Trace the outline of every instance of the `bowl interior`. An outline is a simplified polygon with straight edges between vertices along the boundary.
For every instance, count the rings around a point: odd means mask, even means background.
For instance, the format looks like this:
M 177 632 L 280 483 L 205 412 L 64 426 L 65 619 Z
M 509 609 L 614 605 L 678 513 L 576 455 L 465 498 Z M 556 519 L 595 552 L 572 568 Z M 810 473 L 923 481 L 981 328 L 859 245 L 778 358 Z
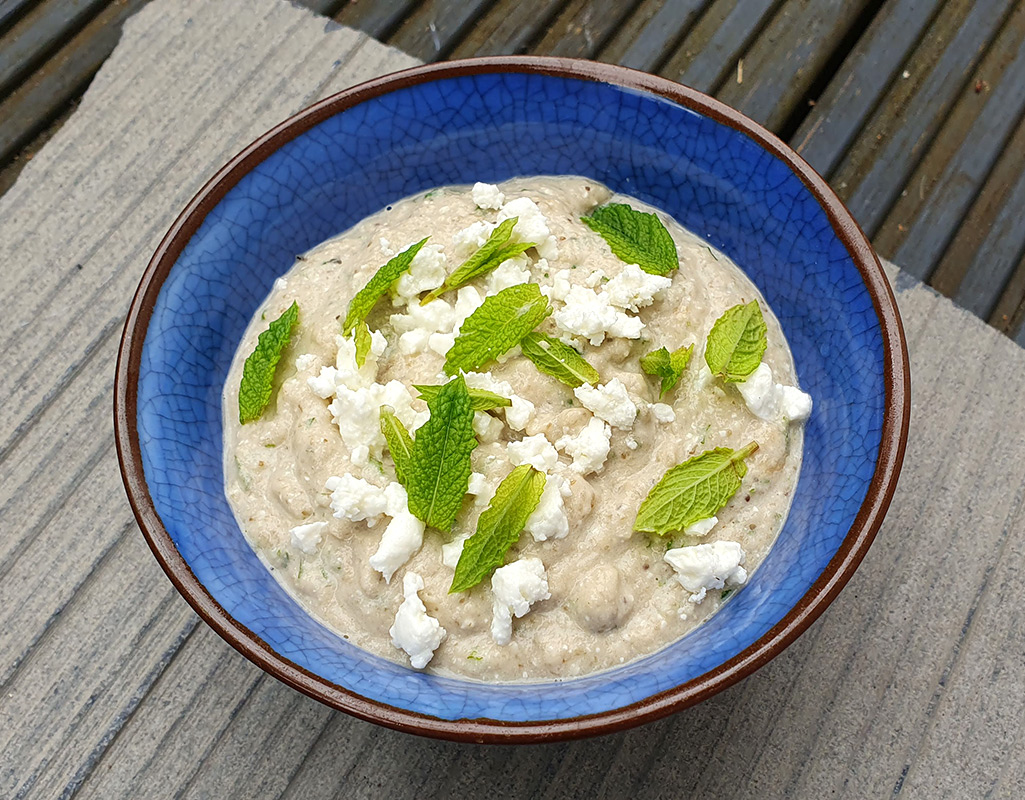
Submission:
M 138 378 L 137 421 L 144 474 L 154 506 L 170 538 L 198 580 L 227 613 L 278 655 L 325 681 L 379 703 L 448 720 L 483 717 L 503 721 L 557 720 L 618 709 L 693 680 L 737 655 L 768 633 L 803 597 L 841 546 L 864 499 L 878 458 L 885 404 L 884 351 L 879 321 L 863 279 L 820 204 L 789 167 L 745 134 L 665 98 L 606 83 L 542 74 L 494 73 L 445 77 L 380 94 L 327 117 L 263 158 L 204 217 L 163 283 L 146 332 Z M 581 174 L 659 207 L 732 257 L 754 280 L 779 318 L 792 347 L 802 387 L 813 395 L 816 407 L 806 430 L 804 466 L 790 515 L 779 540 L 747 586 L 704 626 L 660 652 L 609 672 L 561 683 L 487 686 L 420 673 L 366 654 L 312 620 L 278 585 L 242 537 L 223 493 L 221 391 L 233 354 L 250 317 L 295 256 L 401 197 L 439 185 L 501 180 L 530 174 Z

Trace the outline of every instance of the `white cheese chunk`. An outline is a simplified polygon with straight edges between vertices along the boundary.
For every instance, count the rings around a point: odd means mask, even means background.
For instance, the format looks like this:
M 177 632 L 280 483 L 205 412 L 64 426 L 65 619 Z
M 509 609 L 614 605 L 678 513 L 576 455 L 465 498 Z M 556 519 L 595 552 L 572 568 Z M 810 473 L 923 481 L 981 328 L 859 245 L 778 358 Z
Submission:
M 467 257 L 485 244 L 496 226 L 492 223 L 483 220 L 474 223 L 466 228 L 459 231 L 453 235 L 453 253 L 462 258 Z
M 601 469 L 604 464 L 610 450 L 611 428 L 599 418 L 593 416 L 584 428 L 575 436 L 563 436 L 554 445 L 574 460 L 570 468 L 582 475 L 586 475 Z
M 465 286 L 458 289 L 454 306 L 453 332 L 458 332 L 465 319 L 468 317 L 482 305 L 484 298 L 474 286 Z
M 293 546 L 307 554 L 313 554 L 317 552 L 317 549 L 322 539 L 322 534 L 326 530 L 328 523 L 324 521 L 319 521 L 299 525 L 290 529 L 291 542 Z
M 499 210 L 505 201 L 504 195 L 496 185 L 478 182 L 473 185 L 471 192 L 471 196 L 474 202 L 479 208 L 487 210 Z
M 394 380 L 382 385 L 375 383 L 369 387 L 353 390 L 337 386 L 335 398 L 328 406 L 334 422 L 338 427 L 343 441 L 354 454 L 359 447 L 366 447 L 369 454 L 380 459 L 385 441 L 380 429 L 380 409 L 382 405 L 389 406 L 407 429 L 414 432 L 425 420 L 429 412 L 416 412 L 411 405 L 413 399 L 405 385 L 401 381 Z
M 555 468 L 558 463 L 558 452 L 542 433 L 533 436 L 525 437 L 522 441 L 509 443 L 506 448 L 506 454 L 512 464 L 516 466 L 527 464 L 542 472 L 546 472 Z
M 378 550 L 369 560 L 370 567 L 381 573 L 388 584 L 396 570 L 405 564 L 421 547 L 425 525 L 409 512 L 406 491 L 400 484 L 393 482 L 385 489 L 386 505 L 386 513 L 393 518 L 384 530 Z
M 504 408 L 506 422 L 512 430 L 523 431 L 533 419 L 535 415 L 535 407 L 533 403 L 515 394 L 510 394 L 506 396 L 511 400 L 511 406 Z
M 752 414 L 766 421 L 770 421 L 784 417 L 789 420 L 800 421 L 806 420 L 811 413 L 812 401 L 811 396 L 794 387 L 784 386 L 774 382 L 771 368 L 763 361 L 747 379 L 735 384 Z
M 444 357 L 452 346 L 455 339 L 455 333 L 432 333 L 428 338 L 428 348 L 439 355 Z
M 665 553 L 664 560 L 675 570 L 677 579 L 686 590 L 692 593 L 691 601 L 697 604 L 703 601 L 708 590 L 742 586 L 747 582 L 747 571 L 741 566 L 745 560 L 745 553 L 740 544 L 730 541 L 719 541 L 711 543 L 671 549 Z
M 369 527 L 375 526 L 388 507 L 387 497 L 384 490 L 350 474 L 329 477 L 325 483 L 326 490 L 331 493 L 330 506 L 336 518 L 352 521 L 366 521 Z
M 461 556 L 462 550 L 465 542 L 470 536 L 469 532 L 458 536 L 453 540 L 441 546 L 442 556 L 442 563 L 451 569 L 455 569 Z
M 649 407 L 653 417 L 658 423 L 667 424 L 674 422 L 676 417 L 674 409 L 670 405 L 663 403 L 652 403 Z
M 475 496 L 475 504 L 480 506 L 487 505 L 494 496 L 496 489 L 488 480 L 484 474 L 472 472 L 469 479 L 468 484 L 467 493 Z
M 529 282 L 532 274 L 528 268 L 529 262 L 525 256 L 518 256 L 505 260 L 484 278 L 488 295 L 493 295 L 509 287 Z
M 393 645 L 407 654 L 414 668 L 421 669 L 427 665 L 445 637 L 447 632 L 436 619 L 426 614 L 426 608 L 417 593 L 424 588 L 424 581 L 417 573 L 407 572 L 403 578 L 403 589 L 404 599 L 397 612 L 394 623 L 389 631 Z
M 310 353 L 299 354 L 295 360 L 295 366 L 297 370 L 302 371 L 310 368 L 316 364 L 319 358 L 314 354 Z
M 431 290 L 439 286 L 444 282 L 447 272 L 447 259 L 441 245 L 427 243 L 419 250 L 411 261 L 409 269 L 401 275 L 395 285 L 395 290 L 398 296 L 407 300 L 415 298 L 422 292 Z
M 672 285 L 672 278 L 647 273 L 634 263 L 625 266 L 621 272 L 606 283 L 604 289 L 608 296 L 611 304 L 619 308 L 635 311 L 650 305 Z
M 493 619 L 491 629 L 492 638 L 498 645 L 507 645 L 511 639 L 513 617 L 522 618 L 534 603 L 549 599 L 550 595 L 544 565 L 538 558 L 524 558 L 499 568 L 494 572 L 491 582 L 493 597 Z
M 558 328 L 571 334 L 582 336 L 595 346 L 600 345 L 608 334 L 612 337 L 634 339 L 639 338 L 645 327 L 640 318 L 631 316 L 611 305 L 608 294 L 603 291 L 597 292 L 584 286 L 573 284 L 564 295 L 563 306 L 555 310 L 552 317 Z M 558 282 L 552 286 L 551 297 L 562 294 L 562 286 Z
M 626 388 L 619 378 L 614 378 L 606 384 L 599 384 L 593 387 L 585 383 L 573 390 L 584 407 L 614 427 L 626 430 L 632 428 L 637 415 L 637 407 L 630 398 Z
M 535 541 L 564 538 L 568 534 L 569 524 L 563 500 L 571 494 L 570 484 L 561 475 L 549 474 L 546 478 L 545 486 L 537 507 L 525 523 L 525 530 L 531 534 Z
M 327 366 L 322 367 L 318 375 L 309 377 L 307 383 L 315 394 L 325 399 L 332 397 L 339 386 L 353 390 L 367 387 L 375 382 L 379 359 L 387 349 L 387 342 L 381 331 L 371 331 L 371 348 L 362 367 L 357 367 L 355 359 L 355 345 L 352 339 L 339 335 L 335 339 L 337 350 L 335 367 Z
M 712 517 L 696 522 L 684 529 L 683 531 L 684 535 L 700 537 L 707 535 L 719 521 L 717 515 Z
M 497 219 L 498 224 L 513 217 L 519 218 L 509 238 L 511 243 L 534 243 L 541 258 L 549 259 L 558 258 L 558 245 L 548 226 L 547 220 L 535 202 L 526 196 L 509 201 L 501 207 Z
M 390 316 L 390 322 L 395 331 L 399 333 L 399 350 L 406 355 L 425 351 L 431 333 L 450 333 L 456 323 L 456 315 L 454 307 L 445 298 L 438 298 L 423 306 L 416 302 L 410 303 L 405 314 L 394 314 Z
M 474 412 L 473 429 L 481 445 L 499 441 L 504 424 L 497 418 L 486 412 Z

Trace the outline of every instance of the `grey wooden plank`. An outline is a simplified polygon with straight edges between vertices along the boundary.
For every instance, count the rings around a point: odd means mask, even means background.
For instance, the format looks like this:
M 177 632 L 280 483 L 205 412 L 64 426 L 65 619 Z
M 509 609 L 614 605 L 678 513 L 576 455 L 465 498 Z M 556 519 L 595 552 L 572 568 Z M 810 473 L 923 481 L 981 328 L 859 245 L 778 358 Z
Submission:
M 527 52 L 531 44 L 537 41 L 545 30 L 551 25 L 564 4 L 564 0 L 538 0 L 532 3 L 526 3 L 521 0 L 498 0 L 459 43 L 451 54 L 452 58 L 506 54 L 521 54 Z
M 377 39 L 383 39 L 390 35 L 417 4 L 417 0 L 384 0 L 380 2 L 348 2 L 333 18 L 342 24 L 358 29 Z
M 35 0 L 0 0 L 0 28 L 13 23 L 19 14 L 23 12 Z
M 599 0 L 571 0 L 559 15 L 541 40 L 530 51 L 540 55 L 591 58 L 603 47 L 617 29 L 639 5 L 639 0 L 630 0 L 613 4 L 604 3 Z
M 907 194 L 900 197 L 874 238 L 876 246 L 885 254 L 895 253 L 904 270 L 923 280 L 929 277 L 1025 112 L 1025 37 L 1025 7 L 1019 5 L 996 38 L 950 115 L 948 124 L 942 130 L 911 177 Z M 974 86 L 985 79 L 990 89 L 976 92 Z M 919 186 L 925 187 L 921 193 L 914 190 Z
M 613 38 L 599 54 L 599 59 L 637 69 L 656 73 L 686 35 L 696 20 L 709 4 L 709 0 L 645 0 L 628 20 L 615 33 Z
M 717 93 L 717 97 L 774 131 L 778 130 L 803 101 L 806 93 L 832 54 L 867 7 L 869 0 L 791 0 L 786 3 L 743 55 L 743 81 L 727 81 Z
M 44 66 L 36 72 L 0 103 L 0 160 L 6 160 L 25 141 L 60 112 L 62 105 L 79 92 L 111 52 L 119 37 L 121 25 L 126 18 L 146 4 L 149 0 L 125 0 L 105 8 L 50 57 Z
M 7 192 L 14 184 L 24 167 L 33 157 L 55 134 L 78 108 L 78 101 L 76 97 L 68 103 L 63 111 L 40 132 L 22 146 L 21 150 L 14 154 L 8 162 L 0 167 L 0 196 Z
M 954 104 L 996 34 L 1014 7 L 1012 0 L 949 0 L 903 68 L 910 77 L 895 82 L 853 146 L 839 163 L 831 179 L 832 184 L 869 236 L 874 235 L 903 190 L 918 191 L 909 182 L 909 177 L 949 115 Z
M 107 4 L 110 0 L 45 0 L 30 9 L 8 30 L 0 36 L 0 93 L 6 92 L 17 78 L 25 74 L 62 40 Z
M 791 140 L 791 145 L 821 174 L 828 177 L 861 130 L 893 81 L 900 80 L 904 63 L 944 3 L 940 0 L 897 0 L 884 4 L 854 48 L 831 79 L 826 89 Z
M 452 50 L 457 42 L 488 9 L 494 0 L 427 0 L 407 17 L 395 34 L 386 38 L 389 44 L 416 58 L 425 61 L 433 61 L 445 58 Z
M 658 73 L 663 76 L 708 93 L 713 93 L 736 75 L 739 59 L 783 3 L 782 0 L 715 0 Z

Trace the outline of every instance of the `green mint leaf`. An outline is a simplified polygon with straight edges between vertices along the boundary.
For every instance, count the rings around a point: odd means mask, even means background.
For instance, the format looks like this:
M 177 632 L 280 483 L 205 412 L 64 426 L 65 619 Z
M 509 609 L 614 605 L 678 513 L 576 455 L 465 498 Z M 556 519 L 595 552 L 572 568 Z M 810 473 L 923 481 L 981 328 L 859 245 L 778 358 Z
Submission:
M 365 322 L 362 321 L 357 323 L 353 331 L 354 342 L 355 346 L 355 360 L 358 369 L 365 365 L 366 358 L 370 351 L 372 342 L 371 333 L 369 327 Z
M 535 331 L 528 334 L 519 342 L 523 353 L 540 371 L 574 388 L 578 387 L 585 383 L 595 385 L 599 382 L 600 376 L 597 370 L 590 364 L 571 346 L 559 340 L 542 333 Z
M 728 382 L 741 382 L 756 370 L 761 361 L 767 345 L 766 327 L 760 306 L 756 300 L 729 308 L 715 323 L 708 335 L 705 352 L 705 360 L 712 374 Z
M 675 244 L 671 236 L 657 215 L 638 211 L 627 205 L 611 203 L 594 209 L 590 217 L 586 216 L 580 219 L 604 239 L 614 254 L 626 263 L 639 265 L 647 273 L 663 276 L 667 275 L 678 267 L 679 259 Z
M 489 391 L 475 388 L 467 388 L 473 411 L 488 411 L 496 408 L 512 406 L 511 400 Z M 421 398 L 429 404 L 443 387 L 438 385 L 416 385 L 412 387 L 419 392 Z
M 507 244 L 519 217 L 513 217 L 504 221 L 494 229 L 486 242 L 465 262 L 446 278 L 443 285 L 433 290 L 423 298 L 420 305 L 425 305 L 444 293 L 461 286 L 496 269 L 502 262 L 519 255 L 536 245 L 532 243 L 519 243 Z
M 728 448 L 716 448 L 702 453 L 668 470 L 660 481 L 651 490 L 640 506 L 633 530 L 663 534 L 680 530 L 715 515 L 735 494 L 747 470 L 744 460 L 759 448 L 755 441 L 736 451 Z
M 462 504 L 471 471 L 471 454 L 477 444 L 472 425 L 474 412 L 464 379 L 460 375 L 443 386 L 432 401 L 427 402 L 431 417 L 417 431 L 412 447 L 407 477 L 408 508 L 411 512 L 426 524 L 444 531 L 449 530 Z
M 545 474 L 525 463 L 513 469 L 500 484 L 488 507 L 479 517 L 476 532 L 465 541 L 454 575 L 449 593 L 460 592 L 475 586 L 488 577 L 497 567 L 501 566 L 509 549 L 517 542 L 527 520 L 537 507 L 546 482 Z
M 299 308 L 294 300 L 290 307 L 284 311 L 280 317 L 270 323 L 268 329 L 260 334 L 254 351 L 248 356 L 244 363 L 239 392 L 239 420 L 242 425 L 260 418 L 271 400 L 276 369 L 284 350 L 289 343 L 298 318 Z
M 350 335 L 358 323 L 364 321 L 378 301 L 401 275 L 409 269 L 413 259 L 430 237 L 426 237 L 391 259 L 375 273 L 363 288 L 351 300 L 342 326 L 344 335 Z
M 380 427 L 393 459 L 398 482 L 409 489 L 408 477 L 411 471 L 411 465 L 413 457 L 413 440 L 406 428 L 395 415 L 393 409 L 383 405 L 380 410 Z
M 523 338 L 553 312 L 537 284 L 528 283 L 509 287 L 487 298 L 462 324 L 460 332 L 446 356 L 445 374 L 453 375 L 460 371 L 477 371 L 488 362 L 500 356 L 518 344 Z
M 661 378 L 660 399 L 677 384 L 693 353 L 694 345 L 692 344 L 686 347 L 682 347 L 670 353 L 664 346 L 644 356 L 640 360 L 641 369 L 646 373 Z

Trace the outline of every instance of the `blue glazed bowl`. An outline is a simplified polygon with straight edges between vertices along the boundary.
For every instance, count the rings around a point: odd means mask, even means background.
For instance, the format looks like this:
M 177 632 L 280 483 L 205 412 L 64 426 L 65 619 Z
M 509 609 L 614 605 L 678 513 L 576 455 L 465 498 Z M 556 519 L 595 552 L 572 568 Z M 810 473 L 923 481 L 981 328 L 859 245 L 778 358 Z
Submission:
M 201 616 L 236 649 L 284 682 L 338 709 L 406 731 L 472 741 L 540 741 L 606 732 L 648 721 L 704 699 L 753 671 L 793 641 L 833 599 L 861 561 L 888 506 L 900 469 L 909 416 L 909 377 L 905 343 L 892 293 L 866 238 L 826 184 L 797 155 L 755 123 L 704 95 L 652 76 L 608 65 L 558 59 L 502 58 L 426 66 L 374 80 L 315 105 L 267 133 L 220 170 L 179 217 L 154 255 L 131 307 L 119 356 L 115 408 L 118 450 L 128 494 L 144 534 L 168 576 Z M 582 174 L 659 207 L 734 259 L 754 280 L 775 312 L 792 346 L 801 385 L 814 397 L 815 411 L 807 427 L 803 469 L 789 517 L 778 541 L 747 587 L 700 628 L 657 653 L 608 672 L 554 684 L 488 685 L 420 673 L 362 652 L 312 619 L 286 594 L 250 549 L 223 494 L 221 391 L 233 354 L 250 318 L 276 279 L 301 253 L 399 198 L 439 185 L 501 180 L 529 174 Z

